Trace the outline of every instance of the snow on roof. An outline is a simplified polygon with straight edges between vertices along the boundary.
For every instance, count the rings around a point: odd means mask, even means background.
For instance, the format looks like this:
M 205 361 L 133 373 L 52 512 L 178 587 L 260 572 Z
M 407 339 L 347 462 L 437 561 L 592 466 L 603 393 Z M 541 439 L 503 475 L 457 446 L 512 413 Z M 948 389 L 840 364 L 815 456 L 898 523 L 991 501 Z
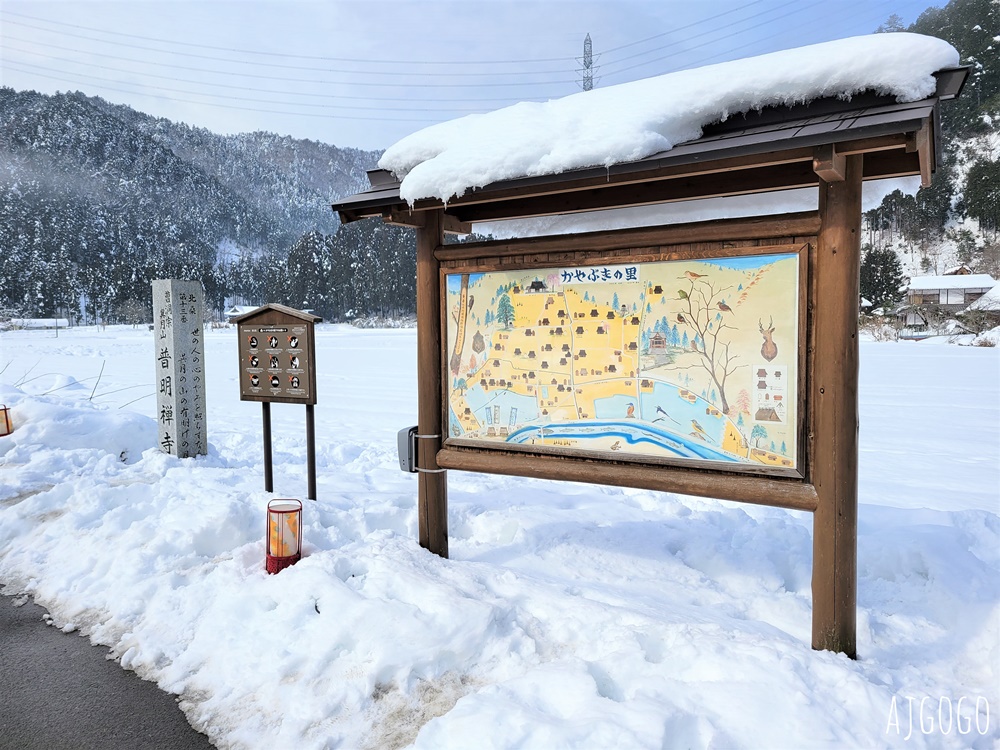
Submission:
M 561 173 L 569 170 L 638 160 L 700 137 L 703 127 L 737 114 L 774 105 L 796 105 L 827 96 L 846 98 L 869 89 L 902 101 L 914 101 L 932 96 L 937 85 L 932 73 L 959 64 L 959 53 L 944 40 L 912 33 L 887 33 L 849 38 L 693 69 L 579 93 L 542 103 L 523 102 L 485 114 L 475 114 L 431 126 L 405 137 L 387 149 L 377 165 L 401 178 L 400 196 L 411 203 L 420 198 L 448 199 L 499 180 Z
M 970 304 L 965 311 L 1000 311 L 1000 283 L 993 286 L 990 290 L 981 297 Z
M 906 288 L 915 291 L 953 289 L 968 289 L 991 288 L 997 283 L 989 274 L 971 274 L 967 275 L 935 276 L 913 277 Z

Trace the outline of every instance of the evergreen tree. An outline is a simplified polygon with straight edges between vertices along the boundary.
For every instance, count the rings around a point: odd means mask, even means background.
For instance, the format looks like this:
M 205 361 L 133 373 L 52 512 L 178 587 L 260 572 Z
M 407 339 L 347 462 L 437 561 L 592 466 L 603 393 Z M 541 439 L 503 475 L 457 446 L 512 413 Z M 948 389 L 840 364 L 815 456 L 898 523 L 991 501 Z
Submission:
M 992 161 L 981 157 L 968 169 L 964 200 L 968 215 L 976 219 L 984 233 L 996 240 L 1000 229 L 1000 160 Z
M 860 273 L 860 290 L 862 297 L 870 301 L 874 307 L 893 307 L 899 302 L 904 281 L 901 264 L 897 255 L 893 250 L 886 248 L 873 248 L 867 245 L 863 251 Z
M 515 319 L 515 312 L 508 294 L 503 294 L 498 304 L 496 318 L 505 328 L 510 328 Z

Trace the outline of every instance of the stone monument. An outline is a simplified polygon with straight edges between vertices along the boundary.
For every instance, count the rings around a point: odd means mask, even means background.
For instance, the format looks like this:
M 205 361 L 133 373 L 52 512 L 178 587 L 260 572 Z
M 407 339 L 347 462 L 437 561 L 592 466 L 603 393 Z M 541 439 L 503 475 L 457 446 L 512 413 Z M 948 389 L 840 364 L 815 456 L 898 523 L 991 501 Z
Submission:
M 162 451 L 181 458 L 207 454 L 205 359 L 204 350 L 204 294 L 199 281 L 169 279 L 152 281 L 153 303 L 158 435 L 157 443 Z

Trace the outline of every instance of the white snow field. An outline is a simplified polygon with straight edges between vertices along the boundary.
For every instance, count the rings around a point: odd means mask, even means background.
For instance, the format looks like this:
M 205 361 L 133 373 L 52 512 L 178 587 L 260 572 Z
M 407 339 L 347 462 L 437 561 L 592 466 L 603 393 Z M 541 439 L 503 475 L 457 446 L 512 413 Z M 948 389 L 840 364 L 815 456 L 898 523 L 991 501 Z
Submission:
M 236 328 L 207 331 L 209 456 L 179 461 L 155 448 L 152 333 L 130 327 L 0 332 L 0 401 L 11 406 L 16 430 L 0 440 L 0 577 L 8 593 L 30 592 L 65 631 L 79 630 L 139 674 L 177 696 L 191 723 L 221 748 L 996 748 L 1000 743 L 1000 349 L 921 343 L 861 343 L 858 660 L 810 649 L 811 518 L 809 514 L 645 491 L 450 472 L 451 560 L 435 557 L 417 546 L 416 478 L 397 469 L 396 430 L 415 423 L 415 331 L 318 326 L 318 502 L 306 501 L 304 559 L 276 576 L 265 574 L 260 407 L 238 400 Z M 274 405 L 275 496 L 302 497 L 306 488 L 304 408 Z

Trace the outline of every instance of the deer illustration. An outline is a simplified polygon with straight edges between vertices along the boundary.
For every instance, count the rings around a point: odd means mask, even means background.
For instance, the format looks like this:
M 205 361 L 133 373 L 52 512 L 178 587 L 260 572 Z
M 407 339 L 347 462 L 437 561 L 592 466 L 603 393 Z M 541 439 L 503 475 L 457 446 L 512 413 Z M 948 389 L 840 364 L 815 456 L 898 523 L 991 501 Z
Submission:
M 778 353 L 778 349 L 772 338 L 774 330 L 773 321 L 773 316 L 769 321 L 769 325 L 766 330 L 759 319 L 759 329 L 764 339 L 761 349 L 761 354 L 764 359 L 769 362 L 775 359 Z

